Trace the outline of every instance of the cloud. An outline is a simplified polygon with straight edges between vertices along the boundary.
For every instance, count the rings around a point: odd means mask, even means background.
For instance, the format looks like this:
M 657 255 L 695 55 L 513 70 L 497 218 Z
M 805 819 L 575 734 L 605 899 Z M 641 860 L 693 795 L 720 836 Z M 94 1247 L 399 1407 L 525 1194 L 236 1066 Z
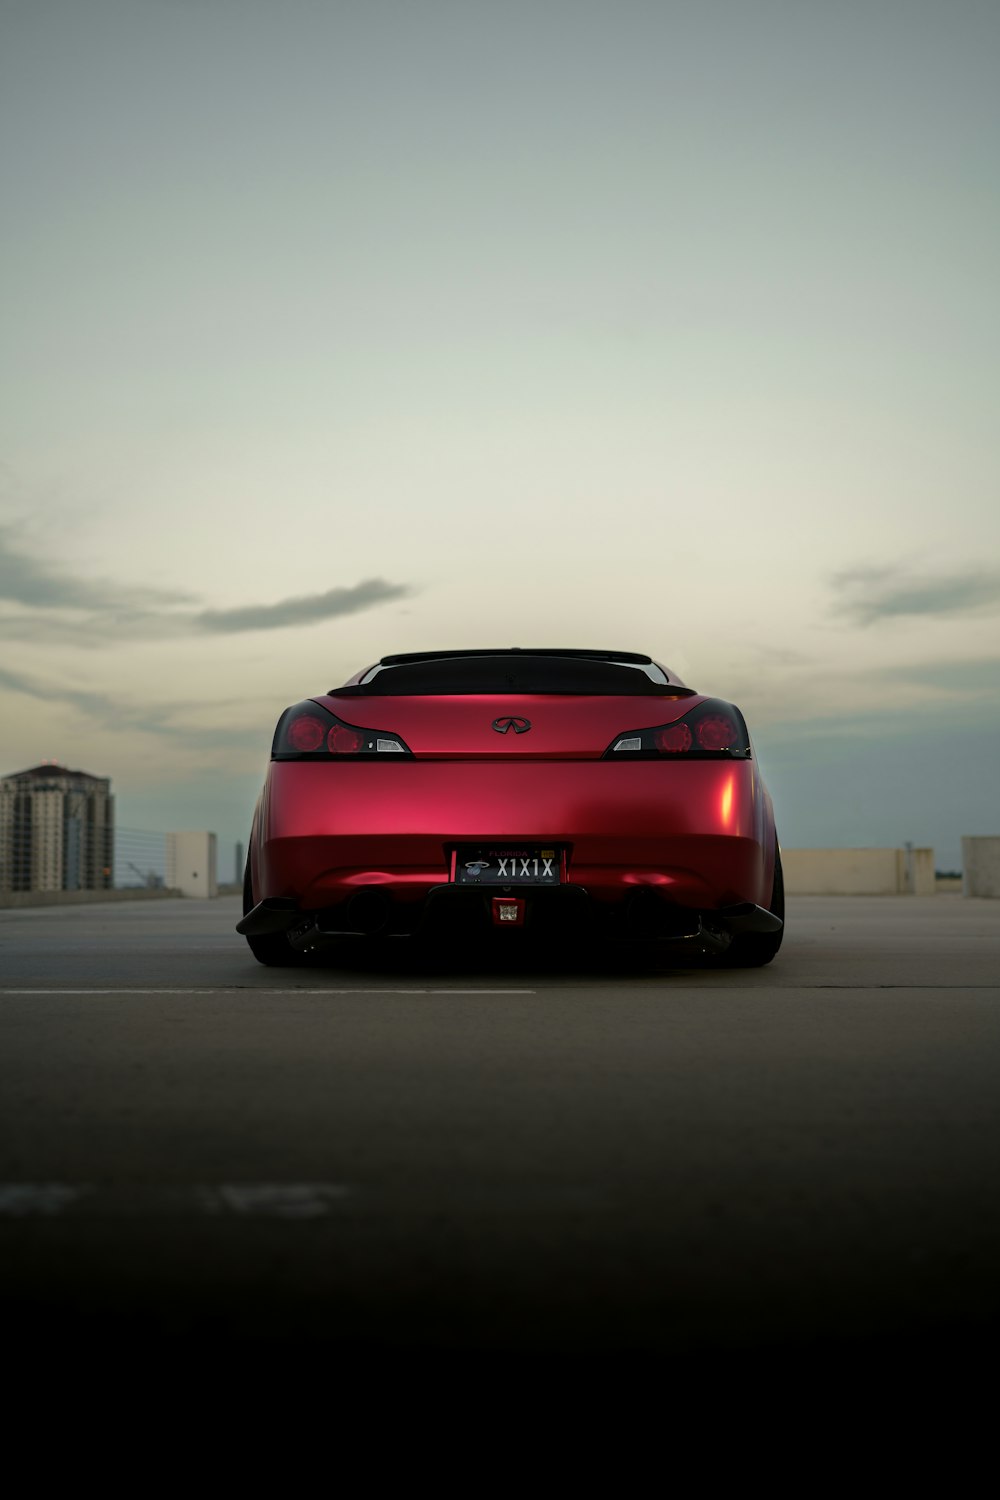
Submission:
M 0 524 L 0 600 L 36 609 L 81 609 L 99 611 L 148 609 L 149 603 L 174 604 L 193 603 L 193 596 L 185 593 L 144 588 L 129 588 L 104 580 L 87 580 L 53 568 L 23 552 L 14 544 L 15 528 Z
M 42 696 L 37 683 L 21 674 L 12 672 L 0 666 L 0 687 L 29 696 L 36 697 Z
M 969 570 L 936 575 L 909 574 L 898 568 L 861 567 L 834 574 L 831 582 L 841 595 L 833 610 L 863 626 L 892 617 L 951 617 L 1000 611 L 1000 570 Z
M 323 594 L 294 597 L 272 605 L 258 605 L 220 611 L 208 610 L 194 617 L 194 623 L 199 629 L 224 633 L 281 628 L 293 625 L 309 624 L 328 618 L 355 613 L 381 603 L 407 596 L 410 591 L 406 586 L 390 584 L 380 579 L 369 579 L 349 588 L 345 587 L 335 588 Z
M 0 687 L 43 702 L 69 705 L 94 721 L 114 724 L 117 728 L 140 729 L 171 734 L 182 734 L 187 731 L 169 721 L 186 705 L 151 704 L 131 705 L 119 697 L 104 693 L 71 688 L 61 684 L 56 685 L 0 667 Z
M 256 762 L 270 740 L 271 722 L 279 710 L 272 704 L 257 723 L 253 703 L 242 697 L 235 699 L 212 699 L 213 718 L 210 723 L 204 723 L 205 703 L 196 701 L 130 701 L 117 694 L 74 688 L 0 667 L 0 694 L 5 690 L 50 706 L 70 707 L 91 726 L 112 728 L 117 737 L 124 733 L 150 735 L 191 753 L 221 751 L 242 756 L 252 754 Z
M 163 589 L 125 587 L 112 581 L 84 579 L 36 560 L 16 545 L 14 528 L 0 525 L 0 609 L 0 637 L 42 644 L 105 644 L 125 640 L 159 640 L 203 633 L 223 634 L 280 629 L 352 614 L 410 595 L 410 587 L 376 578 L 314 594 L 292 597 L 273 604 L 255 604 L 223 610 L 189 608 L 200 602 L 196 595 Z

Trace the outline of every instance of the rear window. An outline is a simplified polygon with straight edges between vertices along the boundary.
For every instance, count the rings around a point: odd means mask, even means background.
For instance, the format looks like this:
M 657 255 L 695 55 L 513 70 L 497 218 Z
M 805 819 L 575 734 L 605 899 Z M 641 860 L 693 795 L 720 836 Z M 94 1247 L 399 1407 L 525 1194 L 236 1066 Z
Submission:
M 523 655 L 515 657 L 498 655 L 408 662 L 395 665 L 379 665 L 359 684 L 333 691 L 339 695 L 384 696 L 490 694 L 643 695 L 689 695 L 691 690 L 671 682 L 655 664 L 637 665 L 607 661 Z

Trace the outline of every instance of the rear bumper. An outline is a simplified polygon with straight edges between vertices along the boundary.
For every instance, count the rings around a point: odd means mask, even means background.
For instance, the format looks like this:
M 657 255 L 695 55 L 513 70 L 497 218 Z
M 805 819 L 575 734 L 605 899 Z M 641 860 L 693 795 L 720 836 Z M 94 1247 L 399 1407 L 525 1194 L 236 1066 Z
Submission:
M 653 888 L 634 888 L 618 902 L 594 903 L 584 887 L 568 884 L 554 888 L 519 887 L 517 894 L 524 908 L 524 930 L 532 937 L 582 936 L 664 942 L 724 951 L 733 937 L 746 933 L 770 933 L 782 930 L 782 920 L 753 903 L 741 903 L 707 912 L 678 906 Z M 496 926 L 492 907 L 498 899 L 495 886 L 491 891 L 448 885 L 432 888 L 421 901 L 397 902 L 385 888 L 362 889 L 334 906 L 314 911 L 297 910 L 291 900 L 263 899 L 237 924 L 237 931 L 252 937 L 284 932 L 294 950 L 311 952 L 344 938 L 432 937 L 441 936 L 486 937 Z
M 358 893 L 381 894 L 395 912 L 410 916 L 410 931 L 425 919 L 425 910 L 457 895 L 431 895 L 448 886 L 454 847 L 460 843 L 556 844 L 567 850 L 566 890 L 581 889 L 592 906 L 620 906 L 639 892 L 650 891 L 665 905 L 699 911 L 768 903 L 773 875 L 774 834 L 769 801 L 752 761 L 616 764 L 612 762 L 531 762 L 521 761 L 373 763 L 272 762 L 255 824 L 250 854 L 254 900 L 292 902 L 285 910 L 311 913 L 345 907 Z M 544 892 L 571 903 L 573 896 Z

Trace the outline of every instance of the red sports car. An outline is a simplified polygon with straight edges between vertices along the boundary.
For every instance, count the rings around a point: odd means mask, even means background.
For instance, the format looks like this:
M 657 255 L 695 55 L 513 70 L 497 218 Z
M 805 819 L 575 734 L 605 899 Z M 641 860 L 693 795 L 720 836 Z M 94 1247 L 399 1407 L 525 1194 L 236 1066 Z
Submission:
M 254 816 L 245 876 L 244 916 L 237 926 L 262 964 L 286 964 L 342 938 L 443 934 L 595 934 L 649 941 L 741 966 L 767 964 L 779 950 L 783 928 L 783 884 L 771 800 L 759 774 L 744 717 L 733 704 L 697 693 L 648 656 L 609 650 L 510 649 L 391 654 L 331 691 L 285 709 L 276 726 L 268 774 Z

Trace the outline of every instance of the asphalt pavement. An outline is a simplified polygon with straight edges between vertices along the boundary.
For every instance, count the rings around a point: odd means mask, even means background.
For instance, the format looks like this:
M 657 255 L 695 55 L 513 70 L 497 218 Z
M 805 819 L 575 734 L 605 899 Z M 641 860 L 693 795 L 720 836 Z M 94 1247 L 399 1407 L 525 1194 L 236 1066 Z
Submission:
M 947 897 L 791 898 L 784 948 L 769 968 L 741 971 L 663 963 L 652 950 L 339 950 L 292 971 L 259 967 L 236 932 L 235 898 L 0 911 L 0 1315 L 16 1358 L 85 1365 L 98 1347 L 134 1360 L 311 1359 L 331 1368 L 442 1364 L 642 1361 L 672 1372 L 968 1365 L 1000 1329 L 1000 902 Z

